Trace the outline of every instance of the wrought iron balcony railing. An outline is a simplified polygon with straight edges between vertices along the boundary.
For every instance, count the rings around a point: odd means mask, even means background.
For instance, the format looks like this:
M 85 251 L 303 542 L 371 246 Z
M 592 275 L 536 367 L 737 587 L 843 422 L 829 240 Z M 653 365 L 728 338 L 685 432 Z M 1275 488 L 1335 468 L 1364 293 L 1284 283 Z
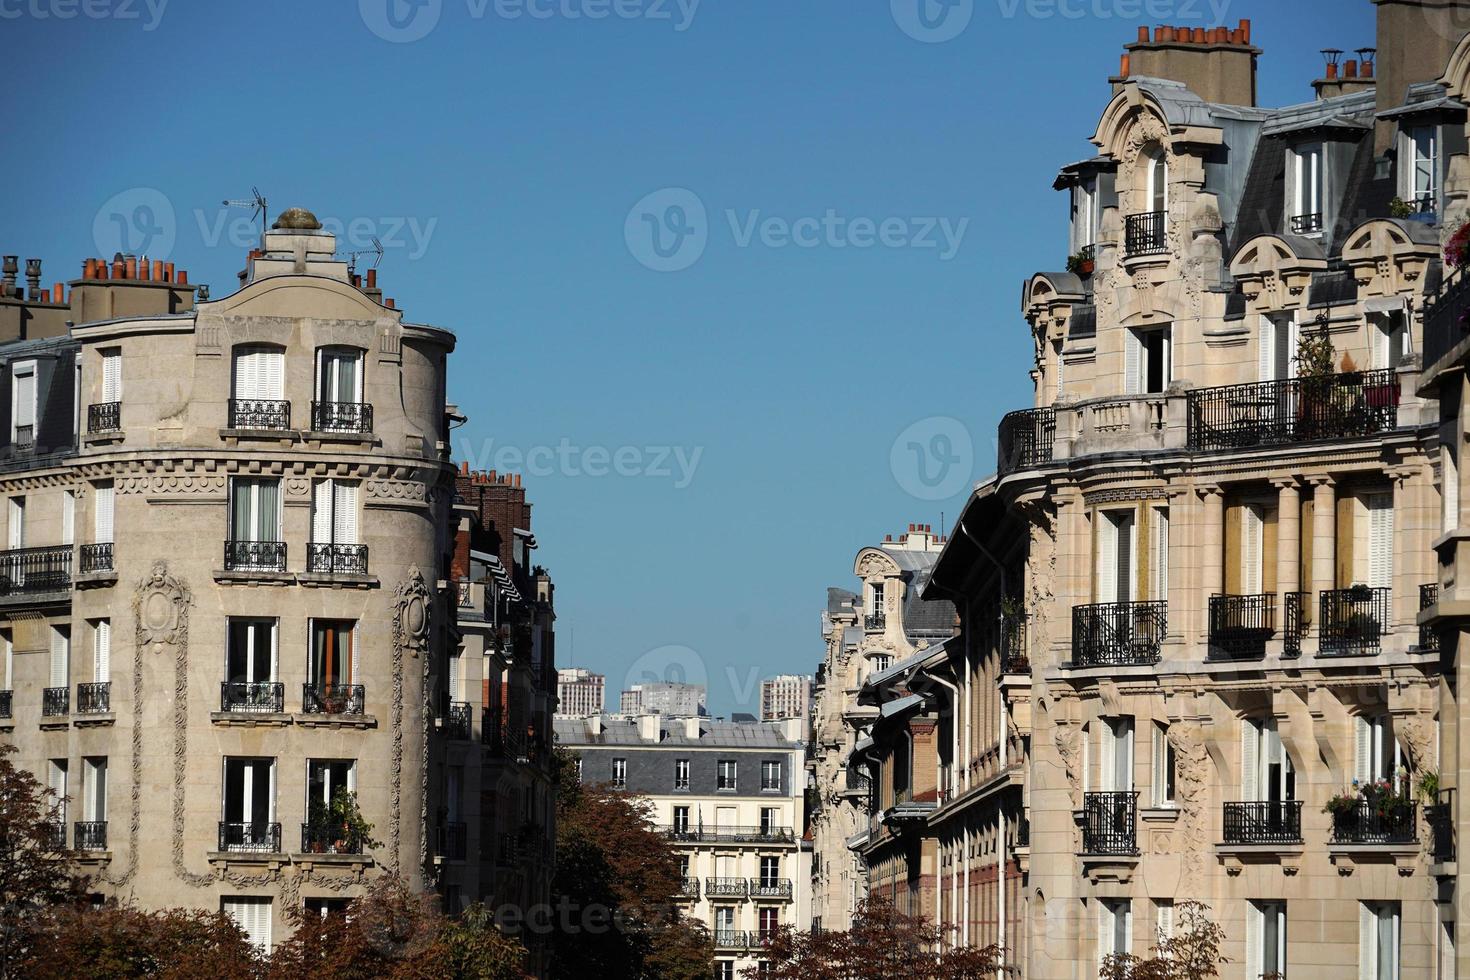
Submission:
M 1138 852 L 1136 827 L 1138 793 L 1134 791 L 1092 792 L 1084 794 L 1082 832 L 1084 853 L 1098 855 L 1132 855 Z
M 230 399 L 228 407 L 229 411 L 229 428 L 248 430 L 286 430 L 290 428 L 290 402 L 284 400 Z
M 284 684 L 280 682 L 236 681 L 221 682 L 221 711 L 227 713 L 274 713 L 279 714 L 284 712 Z
M 749 893 L 751 898 L 758 899 L 791 899 L 793 892 L 793 884 L 790 878 L 754 878 L 749 880 Z
M 224 544 L 224 566 L 227 571 L 243 571 L 282 572 L 286 569 L 287 544 L 282 541 L 259 541 L 227 540 Z
M 1439 648 L 1439 640 L 1438 631 L 1430 625 L 1420 625 L 1419 630 L 1419 650 L 1427 652 L 1437 652 Z M 1436 582 L 1419 586 L 1419 608 L 1421 612 L 1436 605 L 1439 597 L 1439 586 Z
M 463 740 L 469 740 L 471 736 L 471 705 L 466 702 L 451 702 L 444 717 L 442 729 L 445 736 L 452 739 Z
M 60 820 L 53 820 L 42 823 L 41 827 L 42 833 L 46 846 L 52 851 L 63 851 L 67 850 L 66 841 L 66 827 L 64 822 Z
M 13 717 L 13 690 L 4 690 L 0 692 L 0 718 L 8 719 Z
M 70 545 L 16 549 L 0 552 L 0 596 L 57 592 L 70 588 L 72 561 L 72 549 Z
M 229 822 L 221 821 L 219 825 L 219 852 L 281 853 L 281 823 L 260 821 Z
M 1027 641 L 1027 617 L 1025 612 L 1002 616 L 1001 655 L 1003 673 L 1029 673 L 1030 669 Z
M 1417 804 L 1401 803 L 1386 805 L 1360 800 L 1353 808 L 1332 813 L 1332 838 L 1335 843 L 1410 843 L 1417 840 Z
M 497 864 L 504 867 L 512 867 L 518 862 L 520 855 L 519 841 L 516 835 L 512 833 L 500 833 L 499 838 L 499 846 L 497 852 Z
M 1163 253 L 1168 251 L 1167 232 L 1167 211 L 1157 211 L 1128 215 L 1125 220 L 1125 254 L 1129 257 Z
M 27 425 L 15 425 L 14 430 L 14 445 L 17 449 L 29 451 L 35 447 L 35 428 L 33 424 Z
M 1197 451 L 1226 450 L 1323 440 L 1370 436 L 1397 428 L 1400 385 L 1394 372 L 1386 369 L 1317 377 L 1284 379 L 1193 390 L 1187 393 L 1187 448 Z
M 1391 589 L 1387 587 L 1354 586 L 1349 588 L 1326 591 L 1320 595 L 1319 652 L 1324 656 L 1376 655 L 1380 648 L 1382 635 L 1390 621 Z
M 340 823 L 336 824 L 325 822 L 301 824 L 301 853 L 334 854 L 362 854 L 362 840 L 349 832 Z
M 79 851 L 105 851 L 107 847 L 107 821 L 80 821 L 73 824 L 73 834 L 74 848 Z
M 1226 844 L 1299 844 L 1302 839 L 1301 829 L 1302 801 L 1277 801 L 1227 802 L 1223 804 L 1223 837 Z
M 690 900 L 698 900 L 700 893 L 700 883 L 698 877 L 689 877 L 687 876 L 682 878 L 677 897 Z
M 1212 595 L 1209 600 L 1209 633 L 1210 657 L 1222 659 L 1259 659 L 1264 657 L 1266 642 L 1275 634 L 1276 612 L 1276 596 L 1272 594 L 1250 595 Z
M 311 406 L 311 430 L 321 432 L 371 433 L 373 429 L 373 407 L 370 403 L 312 401 Z
M 1291 233 L 1295 235 L 1310 235 L 1320 233 L 1323 229 L 1324 215 L 1320 212 L 1292 216 L 1290 220 Z
M 114 545 L 111 541 L 79 545 L 79 572 L 86 573 L 108 571 L 114 571 Z
M 736 843 L 790 843 L 795 841 L 793 828 L 786 826 L 733 826 L 665 825 L 660 828 L 671 840 L 687 842 Z
M 360 544 L 308 543 L 308 571 L 318 573 L 366 574 L 368 569 L 368 546 Z
M 43 689 L 42 706 L 42 716 L 47 717 L 67 716 L 70 709 L 70 691 L 68 687 L 49 687 Z
M 91 682 L 77 684 L 77 714 L 103 714 L 111 711 L 110 696 L 110 682 Z
M 746 898 L 748 894 L 748 881 L 744 878 L 726 878 L 712 877 L 705 880 L 705 893 L 708 898 L 723 897 Z
M 750 935 L 747 931 L 723 929 L 715 929 L 714 942 L 716 949 L 731 950 L 743 950 L 750 947 Z
M 1079 667 L 1147 665 L 1159 662 L 1162 642 L 1167 632 L 1167 602 L 1157 601 L 1095 604 L 1073 607 L 1073 666 Z
M 884 629 L 886 621 L 886 615 L 883 613 L 875 613 L 864 615 L 864 627 L 866 630 L 873 631 Z
M 88 405 L 88 432 L 92 434 L 117 432 L 121 430 L 120 417 L 122 403 L 115 401 Z
M 365 685 L 355 684 L 318 684 L 308 683 L 303 685 L 302 708 L 304 714 L 363 715 L 365 708 Z
M 437 829 L 436 848 L 436 855 L 447 860 L 464 860 L 466 856 L 466 824 L 462 822 L 446 822 L 439 825 Z
M 1306 634 L 1310 624 L 1311 602 L 1311 594 L 1307 592 L 1287 592 L 1285 596 L 1283 635 L 1283 657 L 1296 658 L 1301 656 L 1301 640 Z
M 1431 836 L 1431 858 L 1438 863 L 1456 861 L 1455 835 L 1453 819 L 1453 790 L 1440 790 L 1435 803 L 1426 805 L 1424 809 L 1425 820 Z
M 848 767 L 845 771 L 845 786 L 847 790 L 864 794 L 871 793 L 871 780 L 870 775 Z
M 997 473 L 1002 476 L 1015 472 L 1033 469 L 1052 461 L 1056 432 L 1056 412 L 1050 407 L 1010 412 L 1002 418 L 998 430 Z
M 1423 365 L 1426 373 L 1446 358 L 1459 343 L 1470 337 L 1470 274 L 1463 272 L 1448 278 L 1436 288 L 1428 292 L 1424 300 Z

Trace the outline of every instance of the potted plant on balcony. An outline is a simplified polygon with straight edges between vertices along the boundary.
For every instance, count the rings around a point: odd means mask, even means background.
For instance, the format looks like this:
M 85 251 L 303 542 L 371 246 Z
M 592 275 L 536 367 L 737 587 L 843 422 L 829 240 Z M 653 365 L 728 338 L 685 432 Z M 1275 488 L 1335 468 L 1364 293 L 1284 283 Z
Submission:
M 371 837 L 374 825 L 363 817 L 354 791 L 343 788 L 338 790 L 332 797 L 324 825 L 337 835 L 333 841 L 333 852 L 338 853 L 361 853 L 362 849 L 380 846 L 380 842 Z
M 1445 248 L 1445 260 L 1448 265 L 1457 270 L 1463 271 L 1470 263 L 1470 221 L 1466 221 L 1451 237 Z
M 1331 816 L 1334 836 L 1340 839 L 1351 839 L 1356 829 L 1358 818 L 1358 806 L 1361 798 L 1355 780 L 1352 788 L 1335 794 L 1328 798 L 1323 808 L 1323 812 Z
M 1067 263 L 1067 271 L 1078 276 L 1083 279 L 1088 279 L 1092 276 L 1095 269 L 1095 248 L 1091 244 L 1083 247 L 1076 253 L 1069 257 Z
M 1435 804 L 1438 800 L 1440 788 L 1439 774 L 1433 770 L 1423 770 L 1419 774 L 1415 787 L 1421 799 L 1428 804 Z

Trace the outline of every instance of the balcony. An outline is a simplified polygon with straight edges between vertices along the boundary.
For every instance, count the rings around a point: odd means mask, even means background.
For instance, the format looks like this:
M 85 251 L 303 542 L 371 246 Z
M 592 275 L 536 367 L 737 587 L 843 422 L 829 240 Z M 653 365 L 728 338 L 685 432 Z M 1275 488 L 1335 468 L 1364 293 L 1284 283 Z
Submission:
M 1319 653 L 1323 656 L 1342 656 L 1373 655 L 1379 652 L 1383 632 L 1390 621 L 1391 591 L 1388 587 L 1357 586 L 1323 592 L 1320 597 Z
M 1276 596 L 1272 594 L 1250 595 L 1212 595 L 1209 600 L 1209 655 L 1211 659 L 1238 660 L 1257 660 L 1264 658 L 1266 642 L 1275 634 L 1276 612 Z
M 16 449 L 26 451 L 34 450 L 35 442 L 35 425 L 14 425 L 14 435 L 13 444 Z
M 1137 837 L 1137 805 L 1138 793 L 1134 791 L 1116 792 L 1091 792 L 1084 794 L 1082 816 L 1083 852 L 1089 855 L 1134 855 L 1138 854 Z
M 332 402 L 312 401 L 311 406 L 311 430 L 318 432 L 328 432 L 366 434 L 373 432 L 373 406 L 367 403 L 347 402 Z
M 1301 825 L 1303 801 L 1281 801 L 1229 802 L 1223 804 L 1223 837 L 1225 843 L 1241 845 L 1298 844 L 1302 842 Z
M 101 572 L 114 571 L 114 545 L 111 541 L 102 543 L 84 544 L 79 547 L 79 572 L 83 574 Z
M 471 736 L 471 706 L 466 702 L 451 702 L 443 719 L 442 731 L 446 738 L 461 740 L 469 740 Z
M 224 568 L 229 571 L 262 572 L 284 572 L 286 568 L 286 559 L 287 547 L 285 542 L 277 541 L 226 541 L 224 545 Z
M 1463 273 L 1448 278 L 1440 287 L 1426 296 L 1424 305 L 1423 352 L 1423 363 L 1426 374 L 1448 357 L 1458 345 L 1470 337 L 1470 287 L 1470 276 Z
M 1001 639 L 1001 651 L 1002 669 L 1003 673 L 1018 674 L 1029 673 L 1030 669 L 1027 640 L 1027 616 L 1023 613 L 1002 616 Z
M 1194 451 L 1226 450 L 1368 436 L 1397 428 L 1400 384 L 1394 371 L 1385 369 L 1310 378 L 1294 378 L 1192 390 L 1187 393 L 1188 417 L 1187 448 Z
M 1419 626 L 1419 651 L 1424 652 L 1439 652 L 1439 638 L 1437 630 L 1432 625 L 1424 624 Z M 1419 610 L 1422 612 L 1436 605 L 1439 597 L 1439 586 L 1436 582 L 1419 586 Z
M 45 845 L 52 851 L 63 851 L 67 850 L 65 823 L 60 820 L 43 822 L 40 826 Z
M 1110 603 L 1079 606 L 1073 608 L 1073 666 L 1082 668 L 1108 666 L 1149 665 L 1159 662 L 1161 644 L 1167 632 L 1167 604 L 1164 600 L 1143 602 Z
M 501 833 L 499 837 L 499 846 L 497 854 L 497 862 L 500 867 L 514 867 L 518 862 L 520 855 L 520 851 L 518 839 L 514 833 Z
M 0 596 L 25 595 L 66 591 L 70 587 L 72 555 L 71 545 L 17 549 L 0 552 Z
M 107 821 L 80 821 L 74 823 L 73 836 L 74 848 L 79 851 L 107 851 Z
M 362 853 L 362 844 L 361 840 L 345 832 L 341 825 L 324 822 L 302 823 L 301 828 L 301 852 L 313 854 L 330 854 L 357 855 Z
M 228 427 L 237 430 L 259 430 L 266 431 L 290 429 L 290 402 L 282 400 L 230 399 L 228 406 Z
M 363 685 L 323 684 L 309 684 L 303 684 L 302 708 L 303 714 L 349 715 L 363 715 L 365 708 L 365 689 Z
M 1301 640 L 1307 633 L 1310 624 L 1311 594 L 1307 592 L 1290 592 L 1285 594 L 1283 637 L 1283 658 L 1298 658 L 1301 654 Z
M 1316 235 L 1323 231 L 1324 223 L 1324 218 L 1321 212 L 1293 215 L 1290 219 L 1290 229 L 1292 234 L 1301 236 Z
M 751 843 L 758 844 L 781 843 L 794 843 L 796 839 L 792 827 L 771 825 L 763 826 L 730 826 L 706 827 L 674 824 L 664 826 L 659 829 L 672 840 L 684 842 L 731 843 Z
M 744 950 L 750 947 L 750 934 L 746 931 L 723 929 L 715 929 L 714 943 L 716 950 Z
M 1355 844 L 1412 843 L 1417 840 L 1417 804 L 1384 805 L 1360 799 L 1352 808 L 1332 813 L 1332 842 L 1340 844 Z
M 459 861 L 465 860 L 467 836 L 466 831 L 466 824 L 462 822 L 447 822 L 439 825 L 437 830 L 435 854 L 441 859 Z
M 65 716 L 69 713 L 70 691 L 68 687 L 50 687 L 43 689 L 42 708 L 42 717 L 56 717 Z
M 700 885 L 698 877 L 690 877 L 686 876 L 681 879 L 680 887 L 676 893 L 677 898 L 688 900 L 698 900 L 700 895 Z
M 762 899 L 791 900 L 793 893 L 793 884 L 790 879 L 782 878 L 759 878 L 749 880 L 749 894 L 752 899 Z
M 1157 211 L 1128 215 L 1125 220 L 1125 256 L 1129 258 L 1159 254 L 1168 252 L 1167 229 L 1167 211 Z
M 1002 418 L 998 431 L 997 473 L 1001 476 L 1020 471 L 1030 470 L 1051 462 L 1053 458 L 1057 426 L 1055 410 L 1050 407 L 1011 412 Z
M 368 571 L 368 546 L 359 544 L 309 543 L 307 570 L 314 573 L 335 574 L 352 574 L 365 575 Z
M 89 434 L 115 433 L 121 430 L 121 403 L 116 401 L 88 405 L 87 430 Z
M 110 702 L 110 682 L 93 682 L 77 684 L 77 713 L 82 715 L 105 714 L 112 710 Z
M 221 683 L 221 712 L 228 713 L 261 714 L 284 714 L 284 684 L 279 682 L 227 681 Z
M 864 629 L 868 631 L 882 631 L 885 627 L 886 621 L 886 617 L 884 613 L 874 613 L 864 615 Z
M 743 899 L 748 897 L 748 881 L 744 878 L 717 878 L 706 878 L 705 887 L 705 894 L 708 899 L 721 898 L 738 898 Z
M 9 719 L 13 717 L 13 690 L 4 690 L 0 692 L 0 719 Z
M 1431 836 L 1431 858 L 1436 863 L 1445 864 L 1456 860 L 1456 851 L 1454 841 L 1453 811 L 1450 801 L 1452 791 L 1444 790 L 1439 793 L 1437 802 L 1425 806 L 1424 811 L 1425 821 Z
M 281 826 L 279 822 L 249 821 L 245 822 L 219 822 L 219 851 L 230 853 L 259 853 L 274 854 L 281 853 Z

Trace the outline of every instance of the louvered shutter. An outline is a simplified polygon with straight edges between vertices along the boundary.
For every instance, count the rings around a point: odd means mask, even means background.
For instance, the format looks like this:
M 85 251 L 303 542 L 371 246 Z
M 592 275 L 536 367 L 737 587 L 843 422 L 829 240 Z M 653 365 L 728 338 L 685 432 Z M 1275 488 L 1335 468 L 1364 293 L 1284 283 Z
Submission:
M 69 686 L 68 655 L 68 639 L 64 633 L 53 628 L 51 636 L 50 687 L 60 688 Z
M 1124 946 L 1120 952 L 1127 954 L 1131 954 L 1133 947 L 1133 920 L 1131 902 L 1123 907 L 1122 913 L 1124 920 L 1123 938 Z
M 1108 603 L 1116 601 L 1118 589 L 1117 576 L 1118 533 L 1116 524 L 1104 513 L 1099 512 L 1097 535 L 1098 548 L 1097 571 L 1097 602 Z
M 102 402 L 107 403 L 121 402 L 122 398 L 121 357 L 120 351 L 109 351 L 102 354 Z
M 1262 975 L 1262 926 L 1263 910 L 1253 902 L 1248 902 L 1246 909 L 1245 961 L 1244 977 L 1248 980 L 1259 980 Z
M 75 531 L 75 507 L 76 497 L 74 492 L 66 489 L 63 493 L 62 530 L 62 544 L 73 544 Z
M 261 952 L 269 952 L 271 948 L 271 902 L 270 898 L 254 897 L 237 897 L 225 899 L 223 903 L 224 911 L 246 935 L 250 942 Z
M 1376 980 L 1376 944 L 1375 940 L 1376 918 L 1371 908 L 1365 903 L 1359 903 L 1359 980 Z
M 4 658 L 4 690 L 14 690 L 13 659 L 13 640 L 7 635 L 3 640 Z
M 1459 526 L 1459 477 L 1457 459 L 1454 449 L 1447 446 L 1442 448 L 1442 488 L 1443 514 L 1442 531 L 1447 532 L 1454 530 Z
M 1391 494 L 1374 494 L 1367 500 L 1370 520 L 1369 549 L 1369 585 L 1375 587 L 1391 587 L 1393 566 L 1393 511 Z
M 1242 508 L 1242 545 L 1241 549 L 1242 571 L 1242 593 L 1248 595 L 1259 595 L 1262 588 L 1262 552 L 1263 522 L 1259 505 L 1247 505 Z
M 1081 747 L 1081 758 L 1080 762 L 1081 770 L 1081 792 L 1085 794 L 1091 791 L 1092 784 L 1090 767 L 1091 761 L 1091 729 L 1085 726 L 1082 730 Z
M 36 396 L 36 378 L 34 365 L 25 374 L 18 373 L 14 379 L 14 391 L 15 405 L 13 418 L 15 427 L 33 427 L 35 420 Z
M 1117 738 L 1111 723 L 1106 720 L 1101 720 L 1099 728 L 1099 746 L 1101 757 L 1100 781 L 1102 790 L 1106 792 L 1118 789 L 1116 784 L 1117 778 L 1116 766 L 1117 756 Z
M 348 682 L 354 684 L 361 683 L 358 634 L 357 626 L 355 625 L 343 634 L 351 645 L 350 672 Z
M 280 351 L 264 351 L 259 354 L 261 362 L 261 397 L 270 400 L 284 400 L 284 353 Z
M 1169 901 L 1161 901 L 1157 908 L 1156 933 L 1156 944 L 1160 945 L 1173 938 L 1173 916 L 1174 910 L 1173 903 Z
M 1117 764 L 1118 776 L 1116 788 L 1120 791 L 1133 791 L 1134 784 L 1135 732 L 1132 717 L 1120 719 L 1118 743 L 1119 755 Z
M 1142 389 L 1141 365 L 1142 361 L 1142 348 L 1141 341 L 1136 332 L 1126 328 L 1123 332 L 1124 344 L 1124 393 L 1129 395 L 1138 394 Z
M 250 400 L 259 398 L 258 368 L 257 353 L 250 350 L 239 350 L 235 356 L 233 397 L 238 400 Z
M 1165 730 L 1155 723 L 1151 728 L 1151 773 L 1152 799 L 1155 806 L 1162 806 L 1167 802 L 1166 795 L 1166 737 Z
M 1260 800 L 1259 773 L 1260 747 L 1260 730 L 1251 719 L 1243 719 L 1241 723 L 1241 793 L 1243 802 L 1252 802 Z
M 110 483 L 96 485 L 94 493 L 94 535 L 97 543 L 113 543 L 114 527 L 114 486 Z
M 334 481 L 333 485 L 334 501 L 333 527 L 334 541 L 340 544 L 358 544 L 357 499 L 358 484 L 352 482 Z
M 1275 379 L 1276 325 L 1269 315 L 1261 314 L 1259 318 L 1258 347 L 1258 379 L 1264 381 Z
M 1169 574 L 1169 508 L 1156 508 L 1152 515 L 1152 532 L 1154 540 L 1154 560 L 1152 580 L 1154 584 L 1154 599 L 1164 601 L 1168 600 Z
M 110 620 L 103 619 L 97 621 L 94 625 L 94 680 L 99 683 L 108 682 L 110 678 Z
M 333 520 L 332 510 L 333 504 L 333 480 L 319 480 L 313 486 L 312 543 L 325 544 L 332 542 Z
M 1123 517 L 1117 524 L 1117 594 L 1108 601 L 1129 602 L 1133 601 L 1136 591 L 1135 572 L 1132 565 L 1135 549 L 1135 524 L 1130 514 Z
M 1373 727 L 1368 718 L 1360 715 L 1354 718 L 1355 732 L 1355 759 L 1354 778 L 1362 784 L 1371 780 L 1373 771 Z

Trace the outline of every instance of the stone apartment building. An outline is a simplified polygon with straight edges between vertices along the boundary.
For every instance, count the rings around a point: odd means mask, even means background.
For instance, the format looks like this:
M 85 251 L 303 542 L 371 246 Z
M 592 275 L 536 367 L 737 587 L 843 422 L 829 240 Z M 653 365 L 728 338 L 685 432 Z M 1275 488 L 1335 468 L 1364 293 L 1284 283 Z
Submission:
M 558 671 L 558 701 L 555 714 L 565 717 L 587 717 L 605 712 L 606 676 L 580 668 L 565 668 Z
M 813 678 L 806 675 L 779 675 L 763 680 L 761 686 L 761 721 L 774 721 L 789 718 L 808 718 L 810 711 Z
M 127 257 L 86 260 L 81 277 L 43 292 L 36 262 L 23 296 L 8 257 L 0 304 L 0 481 L 7 547 L 0 555 L 0 642 L 5 650 L 0 736 L 58 795 L 55 835 L 95 875 L 98 891 L 149 907 L 180 906 L 226 911 L 265 949 L 288 931 L 287 909 L 339 906 L 382 871 L 442 892 L 452 905 L 477 893 L 453 818 L 481 757 L 463 753 L 448 703 L 455 604 L 447 586 L 455 473 L 449 461 L 445 363 L 456 342 L 448 330 L 413 322 L 335 256 L 337 244 L 308 211 L 291 208 L 263 235 L 230 295 L 213 301 L 168 264 Z M 352 791 L 379 844 L 363 846 L 321 815 L 342 789 Z
M 674 717 L 707 716 L 707 691 L 703 685 L 671 681 L 655 681 L 637 684 L 620 692 L 619 713 L 631 717 L 651 713 Z
M 586 719 L 556 718 L 557 741 L 577 756 L 581 782 L 607 784 L 647 798 L 654 807 L 652 818 L 675 846 L 684 870 L 683 902 L 686 913 L 709 928 L 715 941 L 715 980 L 737 980 L 747 968 L 758 965 L 763 933 L 785 925 L 801 931 L 811 927 L 811 849 L 802 836 L 804 777 L 803 722 L 799 719 L 770 723 L 646 714 L 628 720 L 599 715 Z
M 1454 652 L 1465 615 L 1453 593 L 1458 556 L 1464 289 L 1443 278 L 1442 247 L 1466 216 L 1466 3 L 1379 0 L 1377 43 L 1345 61 L 1336 51 L 1302 104 L 1273 110 L 1257 105 L 1252 27 L 1144 30 L 1128 47 L 1092 139 L 1098 153 L 1062 169 L 1055 184 L 1070 206 L 1069 271 L 1036 273 L 1024 285 L 1022 310 L 1033 338 L 1035 405 L 1001 420 L 997 472 L 973 492 L 922 593 L 956 604 L 960 635 L 868 679 L 850 703 L 878 710 L 871 738 L 847 756 L 873 778 L 872 831 L 862 852 L 901 854 L 905 872 L 891 888 L 873 864 L 871 890 L 928 912 L 961 940 L 1003 946 L 1008 970 L 1037 979 L 1091 977 L 1109 952 L 1142 954 L 1176 927 L 1179 902 L 1202 900 L 1225 931 L 1228 975 L 1351 976 L 1376 980 L 1457 976 L 1456 791 L 1460 764 Z

